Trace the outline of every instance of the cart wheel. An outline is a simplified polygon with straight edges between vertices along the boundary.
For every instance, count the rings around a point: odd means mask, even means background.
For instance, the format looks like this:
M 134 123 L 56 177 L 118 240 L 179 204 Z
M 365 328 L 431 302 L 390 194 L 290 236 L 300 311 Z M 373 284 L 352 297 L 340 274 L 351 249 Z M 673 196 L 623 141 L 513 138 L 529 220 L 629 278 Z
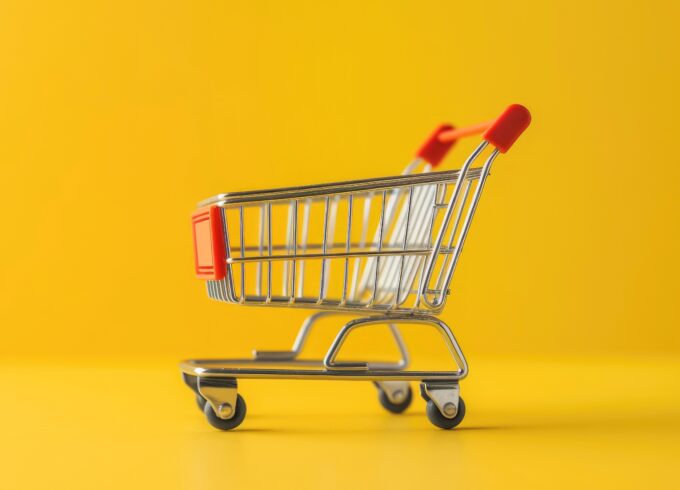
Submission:
M 387 395 L 383 389 L 379 389 L 379 400 L 382 406 L 388 411 L 394 414 L 399 414 L 405 411 L 410 405 L 412 401 L 412 391 L 409 385 L 406 395 L 403 400 L 399 403 L 394 403 L 390 401 Z
M 237 394 L 237 399 L 235 412 L 232 418 L 228 419 L 223 419 L 217 416 L 217 415 L 210 404 L 206 402 L 204 408 L 204 413 L 209 423 L 214 427 L 221 430 L 230 430 L 235 428 L 242 423 L 246 415 L 246 411 L 247 411 L 245 402 L 242 396 Z
M 204 411 L 207 400 L 197 393 L 195 396 L 196 403 L 200 411 L 202 412 Z
M 432 400 L 427 400 L 426 413 L 429 420 L 433 425 L 442 429 L 452 429 L 459 425 L 465 416 L 466 410 L 465 404 L 463 399 L 459 397 L 458 410 L 454 418 L 446 418 Z

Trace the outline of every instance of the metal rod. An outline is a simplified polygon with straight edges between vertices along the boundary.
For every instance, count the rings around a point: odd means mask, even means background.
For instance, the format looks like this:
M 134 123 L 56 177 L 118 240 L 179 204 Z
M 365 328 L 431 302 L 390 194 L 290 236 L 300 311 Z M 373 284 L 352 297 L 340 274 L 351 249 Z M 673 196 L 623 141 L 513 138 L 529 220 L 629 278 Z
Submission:
M 327 242 L 328 230 L 329 206 L 329 197 L 326 197 L 325 204 L 324 212 L 323 235 L 323 256 L 326 257 L 327 255 Z M 325 293 L 325 282 L 326 266 L 327 260 L 325 257 L 322 261 L 321 273 L 320 274 L 319 298 L 319 302 L 323 301 Z
M 245 248 L 244 227 L 244 210 L 242 205 L 240 208 L 240 236 L 241 254 L 241 258 L 245 258 L 245 253 L 244 246 Z M 245 298 L 245 263 L 243 263 L 241 267 L 241 284 L 240 301 L 243 302 Z
M 264 252 L 263 246 L 264 248 L 265 218 L 265 205 L 260 206 L 259 221 L 259 238 L 258 245 L 259 255 L 262 256 Z M 256 292 L 257 296 L 262 294 L 262 281 L 263 267 L 261 262 L 257 263 Z M 243 252 L 241 256 L 243 257 Z M 240 208 L 243 209 L 243 206 Z
M 454 206 L 455 210 L 454 211 L 455 217 L 451 226 L 450 225 L 451 231 L 447 245 L 448 248 L 451 248 L 455 236 L 459 225 L 461 216 L 471 188 L 469 180 L 464 183 L 465 187 L 462 198 L 458 198 L 458 202 Z M 450 255 L 445 255 L 444 260 L 438 274 L 436 281 L 437 287 L 440 288 L 442 279 L 445 277 L 443 273 L 448 268 Z
M 489 143 L 483 140 L 468 158 L 460 171 L 459 177 L 454 188 L 446 213 L 435 243 L 434 248 L 429 258 L 424 272 L 425 276 L 423 288 L 427 287 L 433 272 L 439 251 L 441 248 L 445 232 L 449 225 L 453 212 L 453 208 L 461 189 L 462 182 L 471 166 L 478 156 Z M 428 306 L 435 307 L 425 296 L 423 300 Z
M 294 199 L 293 204 L 293 254 L 297 256 L 297 245 L 298 223 L 298 201 Z M 295 298 L 296 275 L 297 271 L 297 261 L 293 258 L 292 263 L 291 293 L 290 300 L 292 302 L 294 302 Z
M 471 200 L 470 206 L 462 229 L 455 248 L 455 252 L 451 261 L 451 264 L 447 272 L 446 279 L 442 287 L 442 292 L 448 288 L 464 245 L 465 240 L 469 231 L 470 225 L 480 199 L 483 188 L 490 171 L 493 162 L 499 153 L 499 149 L 495 149 L 488 158 L 483 167 L 475 193 Z M 443 304 L 443 293 L 438 302 L 437 306 Z
M 199 202 L 198 207 L 211 205 L 226 206 L 239 204 L 254 204 L 279 201 L 285 201 L 295 198 L 324 198 L 328 195 L 338 195 L 371 191 L 393 190 L 399 187 L 407 187 L 411 185 L 428 184 L 439 182 L 454 182 L 458 180 L 460 170 L 451 170 L 453 171 L 434 172 L 350 181 L 327 184 L 276 189 L 219 194 L 211 198 Z M 478 169 L 473 169 L 464 178 L 475 179 L 479 177 L 480 173 Z
M 304 253 L 307 249 L 307 245 L 309 228 L 310 212 L 311 203 L 309 199 L 307 199 L 304 206 L 303 213 L 303 221 L 301 242 L 301 248 Z M 297 296 L 303 296 L 304 292 L 305 264 L 305 262 L 303 259 L 300 263 L 300 271 L 298 289 Z
M 259 256 L 242 258 L 235 258 L 231 257 L 226 260 L 227 264 L 235 264 L 239 263 L 260 261 L 264 262 L 294 260 L 329 259 L 346 258 L 373 258 L 408 255 L 415 255 L 422 256 L 431 254 L 431 249 L 411 249 L 407 250 L 396 250 L 341 252 L 306 254 L 284 255 L 268 255 L 260 257 Z
M 406 221 L 403 244 L 403 251 L 407 250 L 409 227 L 410 223 L 411 211 L 411 207 L 413 195 L 413 187 L 411 187 L 409 193 L 407 208 Z M 400 262 L 397 292 L 395 299 L 395 306 L 399 305 L 399 300 L 401 293 L 403 271 L 405 256 L 401 256 Z
M 372 193 L 365 197 L 364 204 L 364 210 L 361 233 L 359 243 L 359 248 L 362 249 L 366 246 L 366 241 L 368 230 L 368 224 L 370 216 L 370 209 L 374 194 Z M 350 298 L 355 299 L 357 298 L 357 285 L 361 264 L 361 259 L 355 261 L 353 278 L 350 295 Z
M 348 216 L 347 223 L 346 246 L 345 252 L 350 254 L 351 246 L 352 216 L 353 212 L 353 197 L 351 194 L 348 199 Z M 342 292 L 342 298 L 341 302 L 345 303 L 347 299 L 347 288 L 349 268 L 349 257 L 345 258 L 343 281 Z
M 267 227 L 268 233 L 267 232 L 268 253 L 270 257 L 272 254 L 272 203 L 267 203 Z M 267 296 L 267 300 L 270 301 L 272 296 L 272 262 L 268 260 L 268 273 Z
M 387 190 L 384 190 L 382 194 L 382 204 L 380 221 L 379 228 L 378 252 L 381 252 L 382 248 L 383 236 L 384 230 L 386 195 Z M 375 257 L 375 277 L 374 282 L 373 293 L 372 298 L 369 304 L 373 304 L 375 302 L 378 286 L 380 259 L 379 255 Z

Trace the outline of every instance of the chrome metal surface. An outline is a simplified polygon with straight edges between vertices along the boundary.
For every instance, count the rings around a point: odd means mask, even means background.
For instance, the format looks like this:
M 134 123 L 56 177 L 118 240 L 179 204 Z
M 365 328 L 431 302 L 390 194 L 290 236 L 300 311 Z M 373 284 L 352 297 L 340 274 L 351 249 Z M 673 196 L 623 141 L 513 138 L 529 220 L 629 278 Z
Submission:
M 467 363 L 453 334 L 447 325 L 439 319 L 429 317 L 399 316 L 378 316 L 355 319 L 349 322 L 341 329 L 324 358 L 324 367 L 328 370 L 401 370 L 406 368 L 409 361 L 407 351 L 396 324 L 429 324 L 438 328 L 442 334 L 452 357 L 459 368 L 459 374 L 465 375 L 467 371 Z M 336 360 L 342 346 L 350 334 L 358 328 L 382 323 L 389 325 L 402 357 L 398 363 L 386 363 L 363 361 L 340 362 Z
M 344 325 L 330 347 L 323 360 L 299 360 L 292 354 L 285 351 L 256 355 L 254 359 L 220 359 L 188 360 L 181 363 L 180 368 L 186 374 L 200 377 L 259 378 L 322 379 L 346 380 L 350 379 L 381 380 L 416 380 L 435 379 L 452 381 L 463 379 L 468 373 L 467 362 L 458 343 L 449 327 L 439 319 L 427 316 L 420 317 L 412 315 L 379 315 L 352 320 Z M 432 326 L 440 332 L 456 367 L 455 371 L 406 371 L 409 361 L 408 354 L 397 327 L 406 324 L 419 324 Z M 402 359 L 395 363 L 372 361 L 364 361 L 340 362 L 335 360 L 348 335 L 356 329 L 364 326 L 386 324 L 390 326 L 401 353 Z
M 325 184 L 220 194 L 199 203 L 199 207 L 213 205 L 220 207 L 226 251 L 225 260 L 227 275 L 223 280 L 207 281 L 208 295 L 214 300 L 256 306 L 308 308 L 318 310 L 303 322 L 290 350 L 254 350 L 252 359 L 195 359 L 180 363 L 186 380 L 196 376 L 198 389 L 221 419 L 233 417 L 237 397 L 236 378 L 275 378 L 374 381 L 392 403 L 400 404 L 408 394 L 408 381 L 420 381 L 424 395 L 434 403 L 445 417 L 454 418 L 458 412 L 459 394 L 458 382 L 468 374 L 468 364 L 450 327 L 434 316 L 444 308 L 450 285 L 485 184 L 499 150 L 487 151 L 487 142 L 480 143 L 457 171 L 432 172 L 429 164 L 417 159 L 408 165 L 402 175 Z M 408 324 L 429 325 L 440 332 L 456 368 L 449 370 L 408 370 L 410 358 L 400 327 Z M 347 338 L 359 328 L 383 324 L 388 327 L 401 357 L 397 361 L 357 360 L 338 360 Z M 323 359 L 300 359 L 313 327 L 321 320 L 349 314 L 355 318 L 342 323 Z M 477 162 L 486 151 L 488 155 L 481 165 Z
M 289 379 L 312 380 L 316 379 L 331 380 L 349 380 L 378 381 L 401 380 L 405 381 L 440 380 L 454 380 L 463 379 L 456 372 L 444 371 L 401 371 L 391 370 L 383 371 L 377 370 L 359 371 L 341 370 L 329 371 L 322 369 L 303 369 L 303 366 L 314 366 L 311 362 L 296 361 L 294 368 L 266 368 L 250 359 L 216 359 L 202 360 L 198 359 L 180 362 L 180 368 L 184 373 L 200 377 L 222 377 L 244 379 Z
M 347 181 L 328 184 L 321 184 L 262 190 L 234 192 L 219 194 L 199 202 L 198 207 L 208 206 L 213 204 L 221 206 L 232 204 L 249 204 L 293 199 L 323 197 L 330 194 L 344 194 L 365 191 L 381 190 L 426 183 L 455 181 L 460 171 L 455 169 L 450 171 L 432 172 Z M 475 179 L 479 177 L 479 170 L 469 172 L 468 178 Z
M 300 328 L 291 350 L 275 351 L 267 351 L 253 350 L 253 360 L 261 362 L 288 362 L 295 361 L 300 354 L 309 336 L 313 325 L 320 319 L 347 314 L 329 311 L 318 312 L 306 318 Z M 388 326 L 400 354 L 400 359 L 394 363 L 379 363 L 374 361 L 370 364 L 374 367 L 379 366 L 386 369 L 405 369 L 410 362 L 407 347 L 396 324 L 390 323 Z M 320 366 L 323 362 L 322 360 L 314 361 Z
M 432 172 L 427 164 L 421 174 L 407 174 L 423 162 L 415 161 L 408 166 L 404 175 L 313 186 L 224 194 L 201 203 L 221 206 L 227 252 L 224 259 L 229 273 L 223 280 L 207 282 L 208 294 L 213 299 L 247 305 L 307 308 L 342 311 L 411 312 L 437 314 L 443 308 L 452 276 L 486 177 L 496 151 L 482 168 L 470 168 L 487 145 L 482 142 L 459 171 Z M 364 210 L 360 220 L 356 217 L 359 206 Z M 229 240 L 230 235 L 237 235 L 239 240 Z

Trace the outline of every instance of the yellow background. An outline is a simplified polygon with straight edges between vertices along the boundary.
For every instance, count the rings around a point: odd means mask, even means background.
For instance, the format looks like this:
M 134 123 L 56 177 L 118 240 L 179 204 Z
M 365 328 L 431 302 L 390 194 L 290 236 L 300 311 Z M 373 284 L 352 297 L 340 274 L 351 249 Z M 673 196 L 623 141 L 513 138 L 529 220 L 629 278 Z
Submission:
M 337 483 L 434 482 L 430 461 L 451 467 L 469 486 L 509 483 L 545 485 L 558 469 L 572 474 L 564 484 L 585 480 L 633 485 L 654 474 L 662 487 L 679 433 L 678 366 L 678 160 L 675 149 L 679 103 L 678 8 L 673 2 L 341 2 L 17 2 L 0 2 L 0 210 L 4 232 L 0 241 L 0 352 L 6 399 L 0 409 L 9 446 L 8 488 L 53 484 L 89 488 L 129 485 L 134 481 L 197 489 L 228 481 L 237 484 L 266 483 L 259 466 L 273 464 L 275 481 L 317 488 L 323 479 Z M 289 343 L 304 312 L 232 307 L 208 301 L 201 283 L 193 278 L 189 215 L 198 200 L 220 192 L 397 174 L 435 124 L 446 121 L 461 125 L 490 119 L 513 101 L 527 105 L 535 119 L 523 138 L 494 167 L 442 318 L 453 326 L 472 364 L 466 424 L 486 430 L 442 434 L 426 426 L 422 402 L 413 405 L 418 417 L 396 421 L 379 412 L 369 388 L 337 387 L 344 398 L 330 408 L 309 394 L 316 391 L 332 398 L 334 387 L 253 382 L 249 415 L 240 434 L 216 434 L 197 415 L 172 363 L 189 356 L 244 355 L 253 347 L 283 348 Z M 416 331 L 413 341 L 425 357 L 438 356 Z M 470 146 L 461 145 L 445 165 L 457 167 Z M 41 446 L 65 459 L 40 462 Z M 83 414 L 95 405 L 108 422 Z M 304 470 L 306 457 L 316 469 Z

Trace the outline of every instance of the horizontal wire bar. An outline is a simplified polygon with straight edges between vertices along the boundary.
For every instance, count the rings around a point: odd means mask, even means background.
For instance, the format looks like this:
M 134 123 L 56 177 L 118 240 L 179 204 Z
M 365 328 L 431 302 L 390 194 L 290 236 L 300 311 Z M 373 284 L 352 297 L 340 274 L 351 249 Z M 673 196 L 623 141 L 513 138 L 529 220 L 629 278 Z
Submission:
M 271 261 L 277 261 L 298 259 L 302 260 L 311 259 L 330 259 L 337 258 L 368 257 L 403 256 L 416 256 L 427 255 L 431 253 L 431 249 L 415 249 L 411 250 L 385 250 L 379 251 L 347 252 L 329 253 L 307 254 L 268 255 L 236 258 L 231 257 L 226 260 L 227 264 L 234 264 L 246 262 Z M 443 249 L 440 253 L 446 253 Z
M 350 181 L 327 184 L 252 191 L 220 194 L 200 202 L 199 207 L 215 204 L 221 206 L 226 206 L 234 204 L 240 204 L 268 202 L 305 198 L 322 198 L 328 196 L 372 191 L 393 190 L 400 187 L 404 187 L 433 184 L 445 182 L 452 183 L 457 182 L 459 170 L 436 172 Z M 480 173 L 477 169 L 471 169 L 464 179 L 473 180 L 479 177 Z
M 325 259 L 363 257 L 407 256 L 419 256 L 426 255 L 432 252 L 432 249 L 422 248 L 417 248 L 404 250 L 393 248 L 384 249 L 379 251 L 333 252 L 310 254 L 292 254 L 270 255 L 261 255 L 242 257 L 229 257 L 226 261 L 227 264 L 236 264 L 246 262 L 254 262 L 271 260 L 276 261 L 284 260 Z M 455 247 L 442 247 L 439 254 L 446 255 L 455 252 Z

